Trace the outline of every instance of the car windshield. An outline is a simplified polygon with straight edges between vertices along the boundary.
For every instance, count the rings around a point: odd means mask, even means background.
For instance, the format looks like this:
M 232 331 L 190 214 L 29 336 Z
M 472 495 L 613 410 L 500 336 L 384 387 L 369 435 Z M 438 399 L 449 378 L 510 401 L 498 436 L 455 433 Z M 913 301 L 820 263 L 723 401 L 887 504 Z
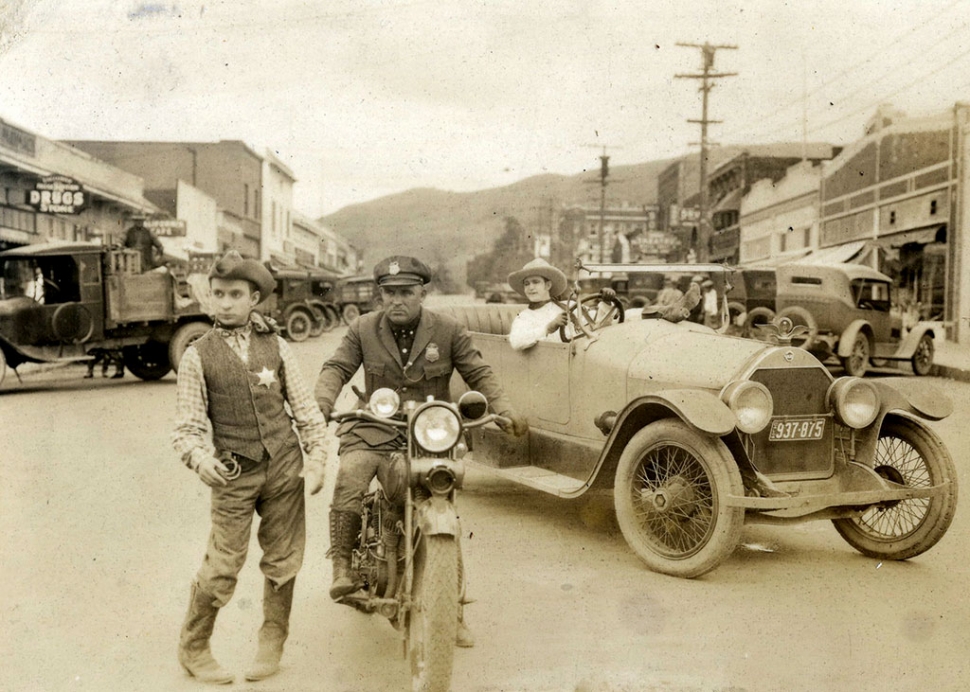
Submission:
M 34 258 L 28 257 L 12 257 L 0 260 L 0 299 L 7 299 L 19 297 L 28 297 L 40 303 L 55 304 L 79 300 L 78 277 L 78 267 L 73 258 L 64 256 Z
M 890 311 L 890 301 L 889 284 L 885 282 L 862 279 L 852 280 L 852 288 L 858 308 L 886 312 Z
M 26 297 L 35 298 L 43 295 L 43 277 L 34 259 L 12 258 L 2 261 L 2 267 L 0 267 L 0 299 L 7 299 L 19 297 Z

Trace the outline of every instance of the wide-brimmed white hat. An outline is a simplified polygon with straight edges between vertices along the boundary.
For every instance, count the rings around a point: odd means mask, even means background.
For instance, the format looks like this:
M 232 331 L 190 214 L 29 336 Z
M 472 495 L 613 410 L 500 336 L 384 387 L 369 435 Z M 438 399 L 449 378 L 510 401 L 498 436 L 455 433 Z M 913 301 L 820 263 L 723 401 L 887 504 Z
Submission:
M 529 262 L 520 270 L 510 273 L 508 277 L 509 286 L 524 296 L 524 280 L 530 277 L 535 276 L 551 281 L 550 296 L 557 297 L 564 293 L 567 285 L 567 280 L 564 273 L 541 258 L 535 258 Z

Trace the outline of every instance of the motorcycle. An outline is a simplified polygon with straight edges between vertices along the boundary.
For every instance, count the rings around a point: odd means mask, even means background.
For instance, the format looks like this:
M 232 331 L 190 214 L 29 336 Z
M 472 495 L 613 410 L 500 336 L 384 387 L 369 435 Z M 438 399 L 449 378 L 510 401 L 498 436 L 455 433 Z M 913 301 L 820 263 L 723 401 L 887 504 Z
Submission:
M 502 419 L 499 415 L 487 414 L 488 401 L 480 392 L 466 391 L 456 404 L 431 398 L 424 402 L 407 401 L 402 409 L 398 395 L 391 389 L 378 389 L 371 395 L 366 408 L 333 414 L 334 421 L 358 420 L 396 428 L 406 432 L 407 446 L 401 453 L 407 481 L 402 517 L 389 501 L 386 490 L 376 482 L 365 496 L 361 512 L 361 528 L 351 557 L 351 572 L 360 588 L 339 601 L 363 612 L 384 615 L 402 635 L 405 656 L 409 659 L 413 692 L 445 692 L 450 686 L 458 618 L 465 601 L 465 581 L 459 542 L 461 533 L 455 500 L 464 478 L 465 431 Z

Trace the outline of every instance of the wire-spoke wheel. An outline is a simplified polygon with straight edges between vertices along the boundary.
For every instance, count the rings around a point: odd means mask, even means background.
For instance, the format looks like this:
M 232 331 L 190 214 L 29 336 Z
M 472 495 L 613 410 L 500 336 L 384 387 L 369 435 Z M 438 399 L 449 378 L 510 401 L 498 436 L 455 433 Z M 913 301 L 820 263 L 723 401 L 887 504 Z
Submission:
M 911 363 L 915 374 L 921 376 L 929 375 L 932 369 L 934 357 L 934 343 L 933 338 L 928 334 L 923 334 L 912 357 Z
M 892 483 L 914 488 L 925 488 L 942 485 L 940 492 L 931 497 L 889 501 L 868 507 L 857 517 L 834 520 L 835 528 L 848 543 L 865 555 L 882 559 L 903 560 L 921 554 L 935 545 L 947 531 L 955 512 L 957 497 L 957 479 L 952 459 L 939 438 L 918 421 L 898 416 L 887 416 L 879 433 L 874 462 L 874 470 L 879 476 Z
M 866 334 L 860 332 L 855 335 L 851 353 L 847 356 L 840 359 L 844 369 L 848 375 L 855 377 L 860 377 L 864 376 L 868 366 L 871 350 L 869 340 Z
M 615 477 L 614 500 L 618 522 L 629 545 L 653 571 L 691 579 L 709 571 L 731 554 L 739 541 L 744 517 L 742 508 L 728 505 L 728 496 L 744 496 L 739 472 L 728 450 L 720 439 L 699 434 L 680 420 L 666 419 L 649 425 L 633 436 L 620 457 Z

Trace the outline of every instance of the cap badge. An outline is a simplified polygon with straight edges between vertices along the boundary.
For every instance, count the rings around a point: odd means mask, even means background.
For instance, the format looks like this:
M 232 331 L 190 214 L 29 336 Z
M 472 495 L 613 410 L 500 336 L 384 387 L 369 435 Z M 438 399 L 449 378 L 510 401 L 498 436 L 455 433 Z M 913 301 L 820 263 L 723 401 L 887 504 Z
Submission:
M 396 275 L 401 271 L 399 263 L 396 261 L 389 263 L 388 272 L 391 276 Z
M 427 347 L 425 351 L 425 358 L 427 361 L 432 363 L 437 361 L 440 357 L 440 352 L 437 344 L 431 342 Z

